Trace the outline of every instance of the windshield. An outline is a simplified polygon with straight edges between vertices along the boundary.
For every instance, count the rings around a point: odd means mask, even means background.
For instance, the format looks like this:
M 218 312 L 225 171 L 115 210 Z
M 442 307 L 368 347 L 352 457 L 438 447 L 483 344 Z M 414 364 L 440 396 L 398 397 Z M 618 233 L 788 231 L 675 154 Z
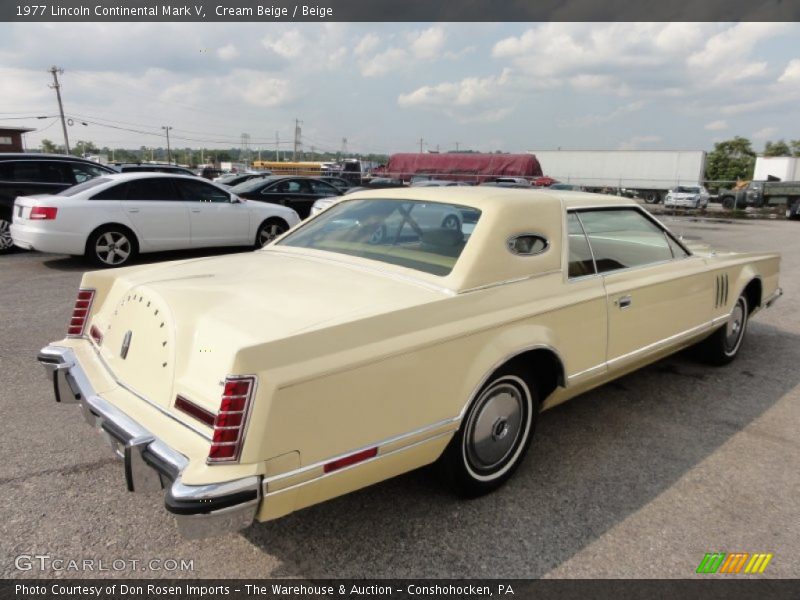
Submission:
M 686 193 L 697 194 L 701 193 L 700 187 L 694 187 L 680 186 L 673 189 L 673 193 Z
M 93 188 L 104 183 L 108 183 L 111 179 L 103 177 L 98 177 L 70 187 L 61 191 L 55 195 L 66 196 L 72 196 L 85 190 Z
M 480 210 L 464 206 L 412 200 L 367 199 L 341 202 L 280 241 L 277 245 L 315 249 L 364 258 L 396 265 L 440 276 L 447 275 L 452 271 L 480 216 Z

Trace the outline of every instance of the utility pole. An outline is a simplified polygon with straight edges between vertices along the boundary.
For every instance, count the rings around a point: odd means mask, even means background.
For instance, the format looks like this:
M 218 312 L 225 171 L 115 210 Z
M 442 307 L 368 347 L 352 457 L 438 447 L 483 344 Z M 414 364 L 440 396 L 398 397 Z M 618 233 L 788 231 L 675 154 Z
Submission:
M 168 126 L 162 126 L 161 128 L 166 131 L 167 151 L 167 153 L 168 163 L 171 164 L 171 154 L 169 136 L 169 131 L 174 127 Z
M 62 100 L 60 92 L 60 85 L 58 79 L 58 73 L 63 74 L 63 69 L 52 65 L 49 71 L 52 74 L 54 83 L 50 87 L 56 90 L 57 97 L 59 108 L 63 134 L 64 135 L 65 149 L 66 153 L 69 154 L 70 150 L 68 137 L 65 118 L 63 108 Z
M 280 161 L 279 147 L 280 143 L 279 138 L 279 133 L 280 132 L 276 131 L 275 136 L 275 149 L 276 147 L 275 154 L 275 159 L 276 161 Z
M 420 146 L 420 150 L 419 151 L 421 155 L 423 152 L 423 147 L 424 139 L 422 138 L 420 138 L 419 142 Z
M 455 144 L 455 151 L 458 152 L 459 150 L 459 146 L 460 142 L 456 141 Z
M 342 139 L 342 144 L 341 153 L 343 158 L 347 157 L 348 151 L 348 140 L 345 136 Z
M 301 143 L 301 130 L 300 125 L 301 121 L 296 118 L 295 121 L 294 149 L 293 152 L 293 161 L 297 161 L 297 156 L 298 148 Z

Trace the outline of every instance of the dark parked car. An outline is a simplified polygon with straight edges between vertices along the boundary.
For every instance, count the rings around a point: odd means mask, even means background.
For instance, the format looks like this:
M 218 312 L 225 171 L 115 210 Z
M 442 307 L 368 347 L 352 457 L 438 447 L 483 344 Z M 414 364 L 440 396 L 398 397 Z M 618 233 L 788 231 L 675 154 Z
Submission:
M 283 205 L 295 210 L 302 219 L 307 218 L 315 201 L 321 198 L 342 195 L 341 191 L 328 183 L 315 178 L 295 176 L 271 176 L 248 181 L 231 188 L 231 191 L 240 197 L 246 199 Z
M 250 173 L 231 173 L 217 178 L 213 181 L 222 186 L 232 187 L 253 179 L 262 178 L 271 175 L 271 172 L 267 171 L 266 172 Z
M 316 179 L 324 181 L 332 185 L 338 189 L 343 192 L 349 189 L 355 185 L 352 182 L 347 180 L 340 177 L 332 176 L 321 176 Z
M 172 174 L 196 176 L 194 172 L 186 168 L 169 164 L 143 163 L 116 163 L 112 166 L 119 172 L 127 173 L 128 172 L 159 172 Z
M 102 175 L 117 172 L 110 168 L 88 160 L 67 155 L 24 153 L 1 153 L 0 158 L 0 253 L 10 250 L 13 246 L 9 229 L 12 219 L 12 210 L 16 196 L 29 196 L 35 194 L 55 194 L 74 185 Z

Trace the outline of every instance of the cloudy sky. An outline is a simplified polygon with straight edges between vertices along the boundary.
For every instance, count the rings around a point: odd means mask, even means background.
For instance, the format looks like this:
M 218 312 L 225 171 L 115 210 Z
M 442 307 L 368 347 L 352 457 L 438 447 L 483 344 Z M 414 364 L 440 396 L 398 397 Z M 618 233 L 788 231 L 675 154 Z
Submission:
M 800 24 L 763 23 L 491 24 L 395 23 L 391 24 L 203 23 L 21 24 L 1 23 L 0 36 L 0 125 L 37 127 L 26 139 L 32 148 L 44 137 L 62 143 L 60 125 L 53 119 L 35 120 L 15 118 L 56 114 L 57 106 L 47 70 L 53 63 L 65 69 L 61 79 L 65 110 L 74 120 L 69 137 L 115 147 L 164 146 L 161 125 L 172 125 L 173 147 L 238 147 L 242 133 L 250 134 L 252 148 L 274 148 L 276 131 L 284 143 L 292 138 L 295 117 L 302 121 L 303 149 L 339 150 L 345 137 L 350 151 L 371 152 L 418 151 L 420 137 L 427 148 L 521 151 L 539 149 L 710 149 L 715 141 L 741 135 L 752 139 L 758 151 L 768 139 L 800 139 Z

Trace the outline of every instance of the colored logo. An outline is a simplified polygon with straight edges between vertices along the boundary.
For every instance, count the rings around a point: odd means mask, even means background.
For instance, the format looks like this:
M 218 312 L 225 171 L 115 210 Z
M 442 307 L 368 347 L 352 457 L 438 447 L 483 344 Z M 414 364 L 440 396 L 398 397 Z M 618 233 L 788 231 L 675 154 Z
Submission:
M 749 574 L 757 574 L 763 573 L 774 555 L 771 553 L 729 553 L 719 552 L 717 553 L 706 553 L 703 559 L 697 568 L 695 573 L 702 574 L 712 574 L 716 573 L 729 574 L 736 574 L 740 573 Z

